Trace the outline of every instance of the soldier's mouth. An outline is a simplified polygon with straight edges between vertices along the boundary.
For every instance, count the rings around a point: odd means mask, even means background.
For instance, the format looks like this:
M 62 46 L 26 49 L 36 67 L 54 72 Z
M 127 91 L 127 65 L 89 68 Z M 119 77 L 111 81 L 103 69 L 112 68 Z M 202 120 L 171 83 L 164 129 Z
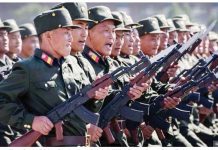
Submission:
M 104 45 L 107 46 L 105 47 L 112 48 L 113 43 L 112 45 L 112 43 L 108 43 Z
M 115 48 L 116 51 L 120 51 L 121 50 L 120 46 L 119 48 Z
M 79 41 L 79 43 L 84 44 L 85 44 L 85 40 L 83 41 Z

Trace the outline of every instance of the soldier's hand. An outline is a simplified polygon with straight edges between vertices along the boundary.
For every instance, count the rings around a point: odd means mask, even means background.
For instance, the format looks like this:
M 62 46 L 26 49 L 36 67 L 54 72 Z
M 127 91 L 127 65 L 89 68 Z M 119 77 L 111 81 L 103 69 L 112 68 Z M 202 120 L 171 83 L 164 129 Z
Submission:
M 100 99 L 104 99 L 108 94 L 109 90 L 109 87 L 104 87 L 106 88 L 99 88 L 99 90 L 95 92 L 95 97 L 93 98 L 100 100 Z
M 167 70 L 167 73 L 169 77 L 175 77 L 176 75 L 176 71 L 179 69 L 177 68 L 181 68 L 177 65 L 175 65 L 171 67 Z
M 139 86 L 135 85 L 131 88 L 130 88 L 129 92 L 132 96 L 132 100 L 139 99 L 137 98 L 141 97 L 142 93 L 143 93 L 144 87 Z
M 54 126 L 52 122 L 45 116 L 35 116 L 32 124 L 32 129 L 39 132 L 44 135 L 48 135 L 48 134 Z
M 103 130 L 97 126 L 96 126 L 92 124 L 87 124 L 86 126 L 87 130 L 87 134 L 91 136 L 91 141 L 93 142 L 97 142 L 102 135 Z
M 141 87 L 143 87 L 143 92 L 147 90 L 150 86 L 150 83 L 142 83 Z
M 172 97 L 174 98 L 168 97 L 164 99 L 164 101 L 163 108 L 166 109 L 170 109 L 174 108 L 180 103 L 181 99 L 180 98 Z
M 154 130 L 155 129 L 150 126 L 150 125 L 146 125 L 142 127 L 141 128 L 144 138 L 147 140 L 150 139 Z

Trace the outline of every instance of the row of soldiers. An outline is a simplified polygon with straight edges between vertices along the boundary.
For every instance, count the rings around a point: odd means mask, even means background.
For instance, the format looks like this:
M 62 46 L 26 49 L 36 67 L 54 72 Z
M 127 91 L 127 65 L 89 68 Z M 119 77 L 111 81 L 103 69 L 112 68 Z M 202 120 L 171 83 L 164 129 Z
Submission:
M 0 146 L 7 146 L 13 141 L 32 129 L 43 135 L 36 143 L 37 146 L 146 146 L 154 145 L 163 146 L 182 146 L 186 147 L 197 146 L 212 146 L 218 140 L 216 121 L 218 93 L 218 85 L 214 84 L 194 92 L 183 98 L 168 96 L 161 101 L 157 99 L 171 90 L 173 86 L 169 83 L 170 79 L 177 76 L 182 70 L 190 68 L 202 58 L 207 58 L 218 49 L 218 36 L 215 32 L 211 32 L 203 40 L 193 53 L 185 55 L 177 64 L 170 67 L 166 72 L 169 78 L 165 83 L 159 80 L 160 71 L 150 80 L 140 85 L 132 85 L 127 92 L 131 95 L 126 106 L 130 107 L 136 101 L 151 106 L 148 115 L 144 115 L 144 122 L 136 122 L 126 118 L 118 113 L 108 122 L 106 127 L 84 120 L 72 110 L 57 123 L 52 121 L 47 115 L 53 108 L 67 101 L 95 81 L 121 67 L 129 67 L 140 61 L 144 55 L 152 58 L 175 43 L 185 44 L 193 35 L 202 31 L 206 27 L 190 21 L 188 15 L 178 15 L 169 20 L 163 15 L 156 15 L 134 22 L 131 17 L 122 11 L 112 11 L 106 6 L 96 6 L 88 9 L 86 3 L 80 2 L 68 2 L 59 4 L 35 17 L 34 26 L 30 23 L 19 26 L 11 19 L 0 21 L 0 43 L 1 65 L 1 72 L 2 80 L 0 84 Z M 103 110 L 110 105 L 112 100 L 136 77 L 130 73 L 121 77 L 111 86 L 107 86 L 94 91 L 93 97 L 83 104 L 85 108 L 93 113 L 103 114 Z M 187 120 L 170 116 L 150 120 L 161 109 L 172 109 L 180 105 L 181 101 L 186 101 L 186 105 L 191 108 L 191 112 Z M 109 140 L 108 129 L 109 129 L 113 140 Z M 200 101 L 206 102 L 200 104 L 195 102 Z M 166 122 L 169 126 L 165 127 Z

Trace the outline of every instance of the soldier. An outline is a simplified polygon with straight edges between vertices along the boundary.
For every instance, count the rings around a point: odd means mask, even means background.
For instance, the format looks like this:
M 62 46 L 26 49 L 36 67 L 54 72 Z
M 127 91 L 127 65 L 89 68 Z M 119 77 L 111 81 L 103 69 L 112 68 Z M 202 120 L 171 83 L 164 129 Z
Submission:
M 169 35 L 168 31 L 170 27 L 167 22 L 166 17 L 163 14 L 152 16 L 158 20 L 158 22 L 160 29 L 160 30 L 164 33 L 160 34 L 160 44 L 158 49 L 158 53 L 159 52 L 166 49 L 167 47 L 169 36 Z M 176 71 L 177 71 L 179 67 L 178 65 L 173 65 L 175 66 L 172 66 L 167 70 L 168 78 L 173 77 L 176 75 Z M 159 75 L 162 73 L 158 73 L 156 78 L 157 78 L 158 81 L 159 79 Z
M 21 51 L 22 49 L 22 41 L 20 31 L 21 30 L 18 26 L 15 20 L 13 19 L 9 19 L 4 21 L 4 25 L 8 26 L 10 27 L 8 31 L 9 45 L 9 52 L 6 54 L 15 62 L 16 62 L 20 60 L 21 60 L 18 56 L 18 55 Z
M 172 19 L 167 19 L 167 22 L 170 27 L 168 31 L 169 33 L 169 37 L 168 42 L 171 46 L 172 44 L 173 46 L 174 42 L 178 42 L 178 35 L 176 31 L 176 29 L 173 23 Z
M 89 61 L 92 65 L 97 75 L 102 75 L 109 72 L 113 71 L 116 67 L 117 66 L 113 65 L 113 61 L 108 57 L 110 56 L 115 39 L 115 25 L 116 25 L 120 24 L 120 20 L 114 19 L 109 8 L 104 6 L 95 6 L 97 7 L 90 8 L 88 12 L 89 12 L 89 18 L 95 21 L 98 24 L 90 23 L 89 26 L 89 32 L 86 45 L 83 54 Z M 141 95 L 144 88 L 145 87 L 135 86 L 129 90 L 134 95 L 134 99 L 136 99 L 141 96 Z M 114 91 L 105 99 L 108 99 L 104 101 L 104 105 L 103 105 L 102 101 L 97 104 L 96 110 L 100 110 L 105 105 L 107 105 L 107 101 L 109 101 L 113 96 Z M 103 138 L 100 143 L 105 146 L 107 144 Z
M 162 35 L 161 33 L 160 36 L 160 44 L 158 49 L 159 53 L 160 51 L 166 49 L 167 47 L 169 35 L 168 30 L 170 27 L 167 22 L 166 17 L 162 14 L 158 14 L 160 15 L 151 16 L 157 19 L 158 21 L 159 26 L 161 31 L 163 31 Z
M 164 32 L 160 30 L 157 19 L 149 17 L 145 19 L 138 22 L 144 26 L 142 28 L 138 28 L 138 30 L 141 42 L 141 49 L 144 54 L 149 56 L 151 57 L 156 55 L 160 42 L 160 34 L 162 34 Z M 149 90 L 150 94 L 146 96 L 147 98 L 147 102 L 145 97 L 144 101 L 143 99 L 140 99 L 146 103 L 151 103 L 158 95 L 160 93 L 164 94 L 167 91 L 168 87 L 166 86 L 162 86 L 162 84 L 159 88 L 151 85 L 152 89 Z M 152 132 L 153 134 L 154 129 L 149 125 L 147 125 L 146 128 L 147 134 L 145 138 L 148 140 L 149 139 L 150 139 Z M 176 98 L 174 102 L 170 97 L 169 99 L 165 99 L 168 104 L 166 105 L 170 106 L 174 106 L 178 104 L 179 102 L 178 98 L 177 100 Z M 153 88 L 154 90 L 154 91 L 152 90 Z M 156 135 L 152 135 L 154 136 Z M 154 138 L 156 137 L 152 137 Z M 151 98 L 152 97 L 154 98 Z
M 139 52 L 141 49 L 140 44 L 140 40 L 138 32 L 138 30 L 134 28 L 132 29 L 133 31 L 132 30 L 133 34 L 134 42 L 133 47 L 133 51 L 132 55 L 136 56 L 136 57 L 140 58 L 139 53 Z
M 189 31 L 186 27 L 184 20 L 182 19 L 173 18 L 173 20 L 172 18 L 175 28 L 176 26 L 178 37 L 178 43 L 181 43 L 182 44 L 186 42 L 188 38 L 187 39 L 187 35 Z
M 46 11 L 39 15 L 33 20 L 39 37 L 40 45 L 40 49 L 35 50 L 35 56 L 15 64 L 12 72 L 9 77 L 0 84 L 0 92 L 2 96 L 0 100 L 1 105 L 0 106 L 1 112 L 0 120 L 4 123 L 20 128 L 24 127 L 28 129 L 32 129 L 39 132 L 44 135 L 42 145 L 51 146 L 84 146 L 90 142 L 85 136 L 86 132 L 86 123 L 73 113 L 71 113 L 63 119 L 62 129 L 58 126 L 56 126 L 56 132 L 61 133 L 63 128 L 63 136 L 59 139 L 54 138 L 55 133 L 52 129 L 54 125 L 45 115 L 55 106 L 65 101 L 72 96 L 77 93 L 82 85 L 80 84 L 72 78 L 74 74 L 72 73 L 74 68 L 70 67 L 71 64 L 67 58 L 71 51 L 71 44 L 72 40 L 71 31 L 72 28 L 80 28 L 77 26 L 73 25 L 69 12 L 63 8 L 61 9 L 57 9 Z
M 121 22 L 120 24 L 116 26 L 115 30 L 116 36 L 116 38 L 114 42 L 110 57 L 113 61 L 113 64 L 118 68 L 121 66 L 125 66 L 120 59 L 119 54 L 120 56 L 121 49 L 124 43 L 124 32 L 130 32 L 130 29 L 125 28 L 124 25 L 122 15 L 118 12 L 112 12 L 113 18 L 117 19 Z M 125 126 L 125 120 L 121 119 L 118 117 L 114 117 L 111 122 L 109 126 L 110 126 L 110 129 L 116 141 L 112 144 L 109 146 L 116 146 L 127 147 L 129 146 L 126 135 L 124 133 L 126 129 Z M 115 89 L 122 90 L 122 88 L 125 84 L 129 82 L 129 77 L 130 76 L 126 75 L 124 76 L 118 80 L 117 84 L 116 84 L 112 87 Z
M 183 19 L 177 18 L 173 18 L 175 19 L 172 19 L 178 35 L 178 43 L 181 44 L 185 43 L 187 40 L 187 33 L 189 33 L 189 31 L 186 27 L 185 21 Z M 178 69 L 177 73 L 178 73 L 185 69 L 189 69 L 191 67 L 187 60 L 191 58 L 190 57 L 189 55 L 185 55 L 181 60 L 179 60 L 178 64 L 180 68 Z M 184 65 L 185 64 L 187 65 Z
M 20 25 L 19 28 L 22 29 L 20 32 L 22 40 L 22 48 L 21 53 L 18 54 L 18 55 L 21 59 L 25 59 L 30 57 L 34 55 L 34 50 L 37 48 L 39 48 L 39 42 L 36 31 L 35 27 L 30 23 L 25 23 L 27 24 Z
M 124 44 L 120 45 L 120 52 L 119 54 L 117 50 L 115 50 L 113 46 L 112 54 L 114 50 L 115 51 L 118 53 L 114 54 L 117 56 L 115 57 L 114 57 L 120 66 L 129 66 L 135 64 L 139 59 L 133 55 L 132 55 L 134 47 L 134 44 L 133 29 L 135 29 L 141 26 L 141 25 L 138 24 L 133 22 L 131 17 L 126 14 L 127 13 L 121 12 L 115 12 L 114 14 L 121 17 L 118 18 L 123 22 L 123 25 L 121 29 L 118 28 L 118 31 L 123 30 L 121 31 L 125 31 L 123 34 L 123 43 Z M 127 136 L 129 135 L 128 139 L 128 145 L 131 146 L 142 146 L 144 141 L 143 137 L 139 130 L 136 128 L 131 128 L 131 124 L 130 126 L 131 121 L 127 120 L 127 121 L 119 120 L 117 120 L 121 122 L 122 121 L 122 125 L 124 125 L 124 127 L 120 127 L 123 129 Z M 131 74 L 128 75 L 130 76 L 122 78 L 124 79 L 123 84 L 129 82 L 129 77 L 133 77 L 132 76 Z M 138 136 L 139 141 L 136 139 L 132 137 Z M 119 40 L 117 38 L 115 42 L 118 40 L 118 44 L 119 42 Z M 122 143 L 127 143 L 127 141 L 122 140 L 125 141 Z M 116 28 L 116 35 L 118 34 Z
M 187 29 L 190 30 L 191 27 L 197 24 L 194 24 L 196 23 L 191 22 L 189 16 L 186 14 L 181 14 L 183 15 L 178 15 L 173 17 L 173 19 L 178 18 L 178 19 L 182 19 L 184 22 Z M 191 37 L 189 33 L 187 31 L 186 37 L 187 35 L 187 39 L 189 39 Z
M 213 32 L 209 32 L 209 49 L 211 53 L 216 52 L 214 51 L 218 50 L 218 46 L 217 41 L 218 41 L 218 37 L 217 33 Z
M 6 78 L 7 78 L 8 74 L 9 74 L 12 67 L 12 63 L 11 59 L 5 54 L 9 51 L 9 43 L 7 30 L 8 28 L 6 25 L 5 27 L 3 23 L 0 18 L 0 64 L 1 74 L 0 81 L 1 81 Z M 4 125 L 0 123 L 0 145 L 3 146 L 7 146 L 13 139 L 14 133 L 9 125 Z
M 134 64 L 138 61 L 140 60 L 135 56 L 133 54 L 134 44 L 135 42 L 133 30 L 138 28 L 142 26 L 137 23 L 134 23 L 131 17 L 127 15 L 127 14 L 121 11 L 120 14 L 122 15 L 125 27 L 132 30 L 128 31 L 130 32 L 125 32 L 124 35 L 124 43 L 121 49 L 121 51 L 120 55 L 122 62 L 128 66 Z
M 81 53 L 83 51 L 88 34 L 88 23 L 90 22 L 94 22 L 94 21 L 88 18 L 88 11 L 86 3 L 80 2 L 71 2 L 67 3 L 62 3 L 54 7 L 53 9 L 58 8 L 66 8 L 70 14 L 73 24 L 78 25 L 82 28 L 74 29 L 72 32 L 73 39 L 71 43 L 72 46 L 71 51 L 71 56 L 72 66 L 74 69 L 76 65 L 78 69 L 75 69 L 75 77 L 74 75 L 75 80 L 79 81 L 80 82 L 84 82 L 84 84 L 88 84 L 85 78 L 89 78 L 89 82 L 93 82 L 96 78 L 96 76 L 94 70 L 92 66 L 88 61 Z M 86 133 L 91 136 L 91 140 L 96 143 L 99 138 L 100 138 L 102 133 L 102 129 L 96 126 L 97 125 L 87 124 L 86 127 L 88 132 Z M 102 94 L 104 98 L 105 92 L 107 96 L 108 91 L 108 87 L 106 88 L 101 90 L 97 92 L 98 99 L 102 98 L 101 94 Z M 85 104 L 87 108 L 92 109 L 94 104 L 91 104 L 94 102 L 90 101 Z M 87 76 L 85 77 L 81 76 L 83 75 Z

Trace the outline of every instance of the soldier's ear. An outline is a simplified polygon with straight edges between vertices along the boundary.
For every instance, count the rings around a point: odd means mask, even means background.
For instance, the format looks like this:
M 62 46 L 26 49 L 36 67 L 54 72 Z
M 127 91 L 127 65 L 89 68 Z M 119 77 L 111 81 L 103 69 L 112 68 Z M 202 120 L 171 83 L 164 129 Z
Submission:
M 51 39 L 52 37 L 53 32 L 51 31 L 47 31 L 45 35 L 47 37 L 45 38 Z

